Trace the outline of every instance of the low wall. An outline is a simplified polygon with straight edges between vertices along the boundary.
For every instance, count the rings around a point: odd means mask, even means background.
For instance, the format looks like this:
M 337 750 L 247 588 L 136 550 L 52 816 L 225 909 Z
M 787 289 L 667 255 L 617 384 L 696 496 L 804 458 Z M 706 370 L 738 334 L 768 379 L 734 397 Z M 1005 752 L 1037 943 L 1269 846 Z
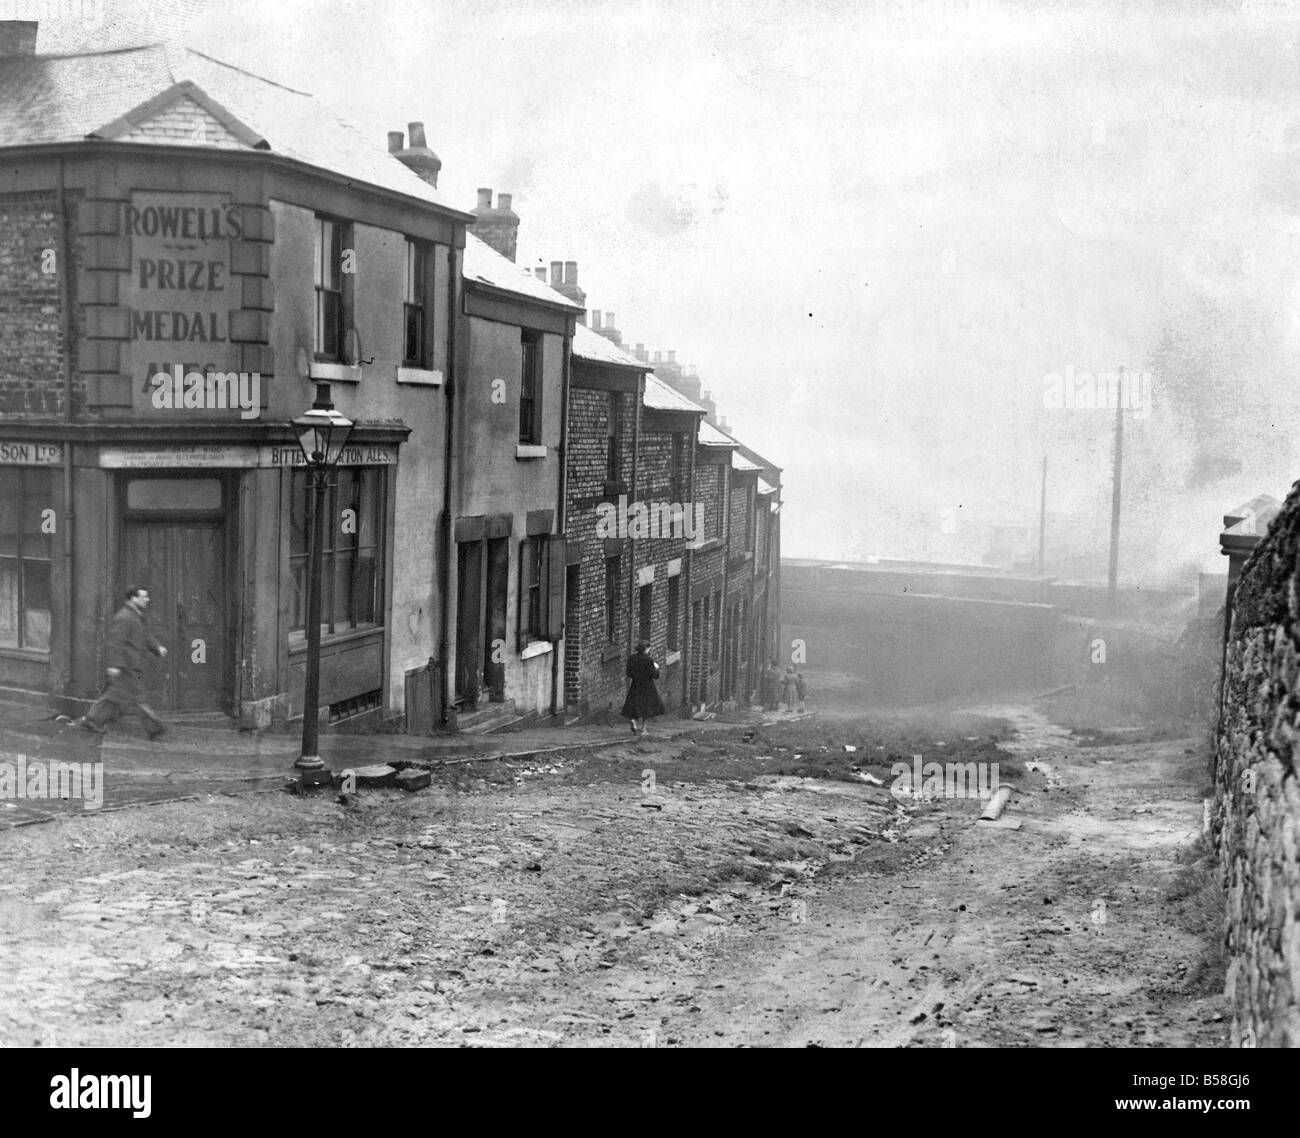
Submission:
M 1300 490 L 1298 483 L 1270 530 L 1246 564 L 1233 597 L 1222 684 L 1223 692 L 1214 758 L 1215 800 L 1212 828 L 1228 900 L 1226 921 L 1227 993 L 1234 1011 L 1232 1043 L 1252 1046 L 1300 1047 L 1300 870 L 1297 863 L 1297 837 L 1300 833 L 1300 786 L 1297 781 L 1296 754 L 1300 728 Z

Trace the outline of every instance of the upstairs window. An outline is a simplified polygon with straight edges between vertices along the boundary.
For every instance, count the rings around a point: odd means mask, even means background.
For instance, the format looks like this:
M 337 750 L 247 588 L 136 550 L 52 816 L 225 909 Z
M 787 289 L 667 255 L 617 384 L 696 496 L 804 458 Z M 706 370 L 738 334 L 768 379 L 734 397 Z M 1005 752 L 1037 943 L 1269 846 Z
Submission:
M 344 266 L 344 253 L 351 254 L 351 225 L 336 219 L 318 216 L 316 220 L 315 275 L 316 318 L 315 323 L 315 353 L 318 360 L 333 362 L 343 361 L 348 320 Z
M 606 457 L 607 461 L 606 478 L 610 481 L 620 481 L 622 460 L 622 395 L 617 392 L 608 392 L 608 401 L 606 440 Z
M 541 355 L 539 333 L 523 331 L 521 343 L 521 372 L 519 418 L 519 443 L 527 445 L 536 445 L 541 443 L 540 405 L 541 383 L 540 373 Z
M 426 333 L 428 248 L 425 243 L 409 239 L 405 243 L 404 319 L 404 336 L 403 359 L 404 365 L 413 368 L 425 368 L 429 365 L 428 338 Z

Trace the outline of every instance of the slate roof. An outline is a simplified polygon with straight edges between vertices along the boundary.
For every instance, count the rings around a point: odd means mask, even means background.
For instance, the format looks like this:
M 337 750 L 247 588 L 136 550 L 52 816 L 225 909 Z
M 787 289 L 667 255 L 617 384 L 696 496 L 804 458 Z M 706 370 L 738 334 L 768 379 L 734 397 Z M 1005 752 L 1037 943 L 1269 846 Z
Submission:
M 714 447 L 735 448 L 740 444 L 706 420 L 702 420 L 699 427 L 698 442 L 701 445 Z
M 365 135 L 307 93 L 276 83 L 184 46 L 158 43 L 149 45 L 54 56 L 0 58 L 0 147 L 78 141 L 92 135 L 186 80 L 265 142 L 270 152 L 470 217 L 469 211 L 457 209 L 443 192 L 431 186 L 386 151 L 385 139 Z M 111 145 L 130 146 L 142 143 L 116 140 Z
M 505 257 L 472 233 L 467 232 L 462 271 L 463 278 L 469 285 L 477 282 L 576 312 L 584 311 L 581 305 L 576 305 L 562 294 L 552 289 L 536 277 Z
M 583 324 L 578 324 L 575 329 L 572 350 L 575 357 L 591 362 L 615 365 L 647 371 L 649 366 L 621 349 L 605 337 Z
M 706 410 L 652 374 L 647 374 L 643 399 L 643 405 L 649 409 L 658 410 L 693 412 L 702 416 L 707 414 Z

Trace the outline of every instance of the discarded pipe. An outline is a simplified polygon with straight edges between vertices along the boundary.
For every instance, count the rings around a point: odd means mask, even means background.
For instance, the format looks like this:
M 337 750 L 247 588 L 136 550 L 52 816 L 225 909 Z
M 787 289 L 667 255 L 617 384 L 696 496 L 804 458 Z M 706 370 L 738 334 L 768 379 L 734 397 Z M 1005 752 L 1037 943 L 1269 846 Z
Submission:
M 1012 794 L 1012 788 L 1008 786 L 1001 786 L 992 794 L 980 816 L 980 820 L 994 821 L 998 819 L 1004 810 Z

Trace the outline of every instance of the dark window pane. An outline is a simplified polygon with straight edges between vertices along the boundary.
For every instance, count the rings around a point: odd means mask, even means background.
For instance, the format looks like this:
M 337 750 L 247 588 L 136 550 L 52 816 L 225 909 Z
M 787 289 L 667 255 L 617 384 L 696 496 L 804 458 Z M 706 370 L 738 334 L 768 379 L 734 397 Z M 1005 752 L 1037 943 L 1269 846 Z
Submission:
M 26 560 L 23 565 L 23 647 L 48 652 L 50 644 L 51 611 L 50 606 L 50 566 L 48 561 Z

